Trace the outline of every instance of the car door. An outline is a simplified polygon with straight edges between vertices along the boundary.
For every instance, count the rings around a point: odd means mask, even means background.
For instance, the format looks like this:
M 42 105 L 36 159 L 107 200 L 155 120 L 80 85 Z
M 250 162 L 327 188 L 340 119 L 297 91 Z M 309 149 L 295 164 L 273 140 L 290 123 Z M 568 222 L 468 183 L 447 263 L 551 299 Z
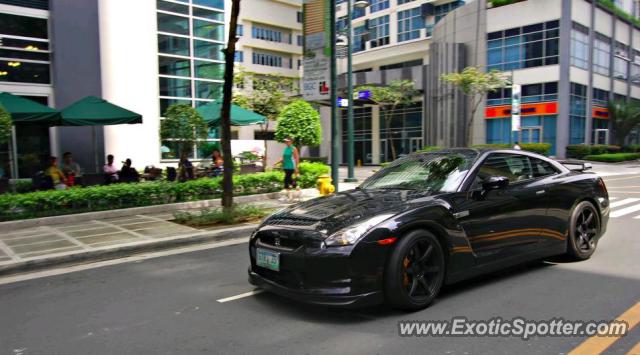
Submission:
M 453 202 L 459 222 L 465 231 L 473 251 L 480 262 L 491 262 L 499 259 L 524 253 L 535 249 L 540 241 L 540 223 L 546 217 L 547 201 L 547 193 L 545 183 L 534 176 L 528 155 L 513 153 L 502 153 L 496 152 L 488 155 L 476 170 L 471 183 L 463 194 Z M 494 190 L 486 190 L 481 187 L 490 177 L 508 177 L 509 183 L 506 187 Z

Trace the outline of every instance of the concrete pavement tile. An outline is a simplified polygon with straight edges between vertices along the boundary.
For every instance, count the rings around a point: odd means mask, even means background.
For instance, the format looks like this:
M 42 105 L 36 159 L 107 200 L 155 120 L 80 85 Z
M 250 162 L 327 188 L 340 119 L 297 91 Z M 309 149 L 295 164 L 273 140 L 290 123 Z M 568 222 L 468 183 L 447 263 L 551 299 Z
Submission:
M 150 219 L 137 216 L 131 216 L 129 217 L 122 217 L 102 220 L 102 222 L 110 223 L 116 225 L 121 226 L 123 225 L 139 223 L 153 221 Z
M 119 232 L 120 230 L 114 227 L 105 226 L 101 228 L 87 230 L 68 232 L 67 233 L 69 236 L 77 238 L 92 236 L 111 233 Z
M 74 251 L 78 251 L 82 250 L 82 248 L 74 245 L 74 246 L 53 249 L 40 251 L 36 251 L 18 255 L 23 258 L 28 258 L 40 256 L 45 256 L 66 252 Z
M 60 231 L 67 232 L 82 230 L 94 229 L 103 227 L 105 225 L 91 221 L 90 221 L 79 224 L 68 225 L 62 226 L 55 226 L 55 230 L 56 229 Z
M 125 232 L 118 232 L 116 233 L 107 234 L 96 236 L 80 237 L 76 238 L 83 243 L 91 246 L 95 246 L 95 244 L 100 244 L 106 242 L 111 242 L 115 241 L 125 243 L 132 241 L 139 240 L 141 239 Z
M 48 233 L 49 232 L 40 228 L 30 228 L 28 229 L 14 231 L 0 235 L 0 239 L 4 240 L 6 239 L 10 239 L 26 237 Z
M 66 240 L 60 240 L 56 241 L 47 242 L 25 245 L 10 247 L 14 252 L 19 255 L 31 253 L 36 252 L 45 251 L 53 249 L 72 247 L 81 248 Z
M 151 228 L 157 226 L 162 226 L 162 225 L 167 222 L 153 221 L 147 221 L 143 222 L 139 222 L 130 224 L 123 225 L 120 225 L 120 227 L 131 230 L 135 230 L 147 228 Z
M 52 234 L 47 234 L 45 235 L 26 237 L 15 239 L 5 240 L 4 242 L 6 245 L 11 247 L 21 245 L 31 244 L 44 242 L 48 242 L 60 240 L 65 240 L 58 235 Z

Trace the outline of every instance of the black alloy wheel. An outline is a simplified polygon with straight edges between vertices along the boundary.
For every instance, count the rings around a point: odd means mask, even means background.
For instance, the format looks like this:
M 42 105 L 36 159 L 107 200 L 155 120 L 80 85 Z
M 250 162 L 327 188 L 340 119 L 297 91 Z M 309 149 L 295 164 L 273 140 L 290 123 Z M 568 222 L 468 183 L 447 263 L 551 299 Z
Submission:
M 391 254 L 385 273 L 385 295 L 388 302 L 394 307 L 409 310 L 415 310 L 424 308 L 431 304 L 441 289 L 444 280 L 445 270 L 445 260 L 441 244 L 433 234 L 424 230 L 415 230 L 402 237 Z
M 593 204 L 587 201 L 583 201 L 575 207 L 570 222 L 569 238 L 568 243 L 568 253 L 573 259 L 582 260 L 588 259 L 594 253 L 597 246 L 597 239 L 600 229 L 600 218 L 598 212 Z

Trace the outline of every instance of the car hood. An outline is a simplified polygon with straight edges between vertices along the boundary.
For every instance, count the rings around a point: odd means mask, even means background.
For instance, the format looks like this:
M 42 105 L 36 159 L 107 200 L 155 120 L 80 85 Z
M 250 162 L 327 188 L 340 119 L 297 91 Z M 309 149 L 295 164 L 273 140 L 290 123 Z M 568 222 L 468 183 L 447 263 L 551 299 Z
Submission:
M 348 226 L 384 213 L 398 214 L 412 207 L 415 203 L 435 195 L 433 193 L 417 190 L 383 189 L 356 189 L 338 193 L 331 195 L 314 199 L 294 205 L 270 216 L 263 222 L 264 226 L 280 226 L 295 227 L 303 229 L 309 229 L 328 235 Z

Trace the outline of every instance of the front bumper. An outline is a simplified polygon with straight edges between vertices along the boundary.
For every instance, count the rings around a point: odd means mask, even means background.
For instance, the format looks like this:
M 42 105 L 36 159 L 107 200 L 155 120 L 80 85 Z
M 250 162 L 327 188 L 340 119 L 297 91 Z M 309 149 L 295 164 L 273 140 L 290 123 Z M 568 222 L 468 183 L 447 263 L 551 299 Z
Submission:
M 302 302 L 319 305 L 323 305 L 345 307 L 361 307 L 379 304 L 383 302 L 383 295 L 381 291 L 376 291 L 354 295 L 344 295 L 318 294 L 296 290 L 280 285 L 273 281 L 269 280 L 254 272 L 249 268 L 248 272 L 249 276 L 249 282 L 254 285 L 273 293 Z

